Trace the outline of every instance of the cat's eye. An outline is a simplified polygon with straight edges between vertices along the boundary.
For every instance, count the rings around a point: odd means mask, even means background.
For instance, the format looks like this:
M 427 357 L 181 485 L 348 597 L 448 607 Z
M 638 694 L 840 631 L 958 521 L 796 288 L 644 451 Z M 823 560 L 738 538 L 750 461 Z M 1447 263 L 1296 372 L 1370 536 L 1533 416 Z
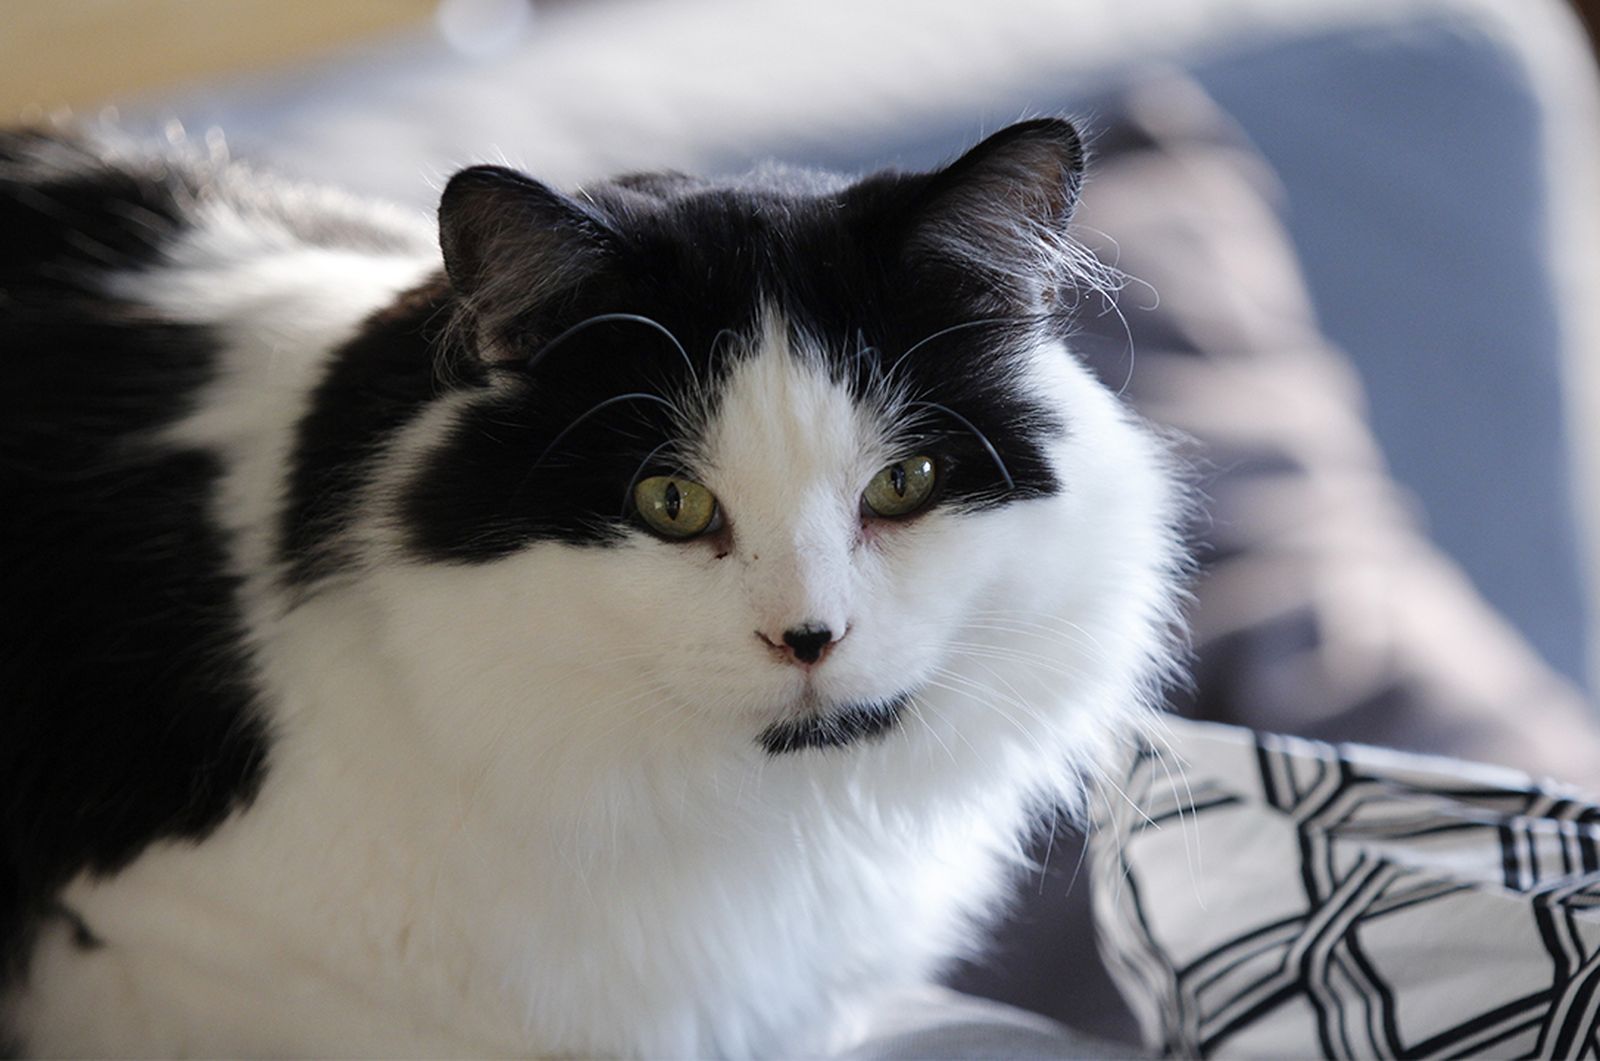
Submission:
M 640 481 L 634 488 L 634 503 L 639 516 L 650 529 L 664 537 L 677 540 L 689 539 L 713 529 L 718 519 L 718 507 L 715 497 L 707 488 L 690 480 L 668 476 L 653 476 Z
M 927 456 L 918 455 L 892 463 L 877 473 L 867 485 L 862 498 L 865 508 L 874 515 L 886 518 L 898 518 L 908 516 L 923 507 L 931 497 L 936 479 L 935 462 Z

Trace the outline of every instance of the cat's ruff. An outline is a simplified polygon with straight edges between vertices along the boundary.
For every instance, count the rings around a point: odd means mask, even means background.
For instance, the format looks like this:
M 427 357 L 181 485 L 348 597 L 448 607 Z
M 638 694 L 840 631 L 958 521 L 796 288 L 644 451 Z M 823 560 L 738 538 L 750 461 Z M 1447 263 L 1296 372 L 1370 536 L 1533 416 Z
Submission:
M 25 1051 L 52 1054 L 787 1055 L 835 1045 L 874 998 L 932 977 L 1000 904 L 1034 814 L 1053 800 L 1078 804 L 1169 666 L 1177 572 L 1176 500 L 1160 445 L 1066 349 L 1060 309 L 1078 257 L 1064 234 L 1082 164 L 1071 126 L 1047 119 L 1004 130 L 940 173 L 844 179 L 773 171 L 721 184 L 672 175 L 625 178 L 569 197 L 502 169 L 467 170 L 445 192 L 440 234 L 421 220 L 192 160 L 158 160 L 46 137 L 0 136 L 0 222 L 22 235 L 0 254 L 0 331 L 37 392 L 0 422 L 27 522 L 7 531 L 3 676 L 23 697 L 0 707 L 7 868 L 23 885 L 0 919 L 11 962 L 3 1032 Z M 717 533 L 679 542 L 651 535 L 627 509 L 628 491 L 653 469 L 704 485 L 720 507 Z M 860 499 L 885 465 L 925 452 L 939 477 L 925 509 L 880 519 Z M 64 416 L 83 453 L 52 463 Z M 45 647 L 73 662 L 35 680 Z M 40 630 L 80 634 L 74 644 L 43 646 Z M 106 620 L 101 592 L 131 598 Z

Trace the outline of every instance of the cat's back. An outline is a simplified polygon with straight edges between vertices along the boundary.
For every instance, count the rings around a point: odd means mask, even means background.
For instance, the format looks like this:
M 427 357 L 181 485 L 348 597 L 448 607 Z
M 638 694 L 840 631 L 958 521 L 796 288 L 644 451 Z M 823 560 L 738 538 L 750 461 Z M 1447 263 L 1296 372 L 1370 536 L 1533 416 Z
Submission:
M 189 222 L 186 208 L 194 204 L 199 176 L 181 167 L 106 159 L 86 140 L 35 132 L 0 132 L 0 289 L 0 320 L 3 324 L 5 385 L 0 391 L 7 474 L 35 487 L 18 500 L 36 500 L 36 492 L 82 468 L 87 448 L 150 429 L 174 417 L 204 378 L 209 358 L 206 335 L 112 293 L 116 278 L 153 269 Z
M 218 344 L 205 326 L 174 320 L 112 292 L 113 278 L 153 269 L 184 226 L 189 174 L 110 163 L 84 142 L 35 133 L 0 135 L 0 329 L 5 383 L 0 388 L 0 464 L 7 515 L 0 523 L 0 895 L 0 944 L 10 974 L 18 974 L 58 886 L 82 868 L 111 869 L 128 860 L 154 835 L 201 834 L 252 792 L 264 752 L 221 543 L 203 512 L 219 471 L 215 459 L 202 452 L 163 450 L 149 444 L 161 428 L 183 415 L 214 365 Z
M 0 393 L 7 470 L 48 476 L 76 466 L 80 447 L 153 438 L 209 400 L 204 387 L 241 368 L 232 352 L 262 331 L 275 343 L 275 369 L 318 370 L 326 343 L 437 263 L 432 226 L 404 212 L 256 173 L 224 156 L 182 144 L 167 151 L 75 133 L 0 130 L 0 314 L 6 382 Z
M 218 498 L 238 474 L 239 452 L 292 431 L 340 333 L 400 281 L 388 277 L 375 294 L 363 280 L 363 259 L 406 262 L 399 272 L 415 274 L 424 240 L 303 193 L 271 187 L 213 157 L 113 149 L 85 138 L 38 132 L 0 132 L 0 493 L 0 837 L 0 982 L 19 973 L 40 926 L 72 917 L 50 899 L 75 874 L 118 869 L 158 838 L 200 838 L 257 790 L 267 756 L 267 736 L 248 644 L 250 620 L 239 591 L 251 573 L 238 548 L 242 528 L 223 526 Z M 234 448 L 206 435 L 208 423 L 238 434 Z M 352 295 L 325 290 L 335 275 L 350 275 Z M 252 409 L 239 396 L 264 386 L 266 397 Z

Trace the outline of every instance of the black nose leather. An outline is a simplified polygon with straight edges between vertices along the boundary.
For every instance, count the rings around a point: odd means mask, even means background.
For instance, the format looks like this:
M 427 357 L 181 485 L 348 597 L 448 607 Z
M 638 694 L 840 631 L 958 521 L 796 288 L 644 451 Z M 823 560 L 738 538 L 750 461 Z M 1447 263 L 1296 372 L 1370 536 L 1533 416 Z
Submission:
M 814 624 L 807 624 L 784 631 L 783 639 L 798 660 L 805 663 L 814 663 L 820 658 L 823 651 L 833 641 L 833 635 L 827 627 Z

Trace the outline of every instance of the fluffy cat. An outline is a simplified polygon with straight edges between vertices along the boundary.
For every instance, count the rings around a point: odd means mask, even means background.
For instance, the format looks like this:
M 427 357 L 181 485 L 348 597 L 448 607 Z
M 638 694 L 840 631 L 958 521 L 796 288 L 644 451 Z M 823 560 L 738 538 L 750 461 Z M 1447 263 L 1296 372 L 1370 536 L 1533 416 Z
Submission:
M 502 167 L 467 168 L 444 188 L 437 224 L 200 158 L 155 156 L 48 133 L 0 136 L 0 330 L 7 360 L 0 437 L 7 515 L 0 535 L 0 940 L 5 1035 L 17 1050 L 55 1054 L 790 1055 L 838 1046 L 859 1010 L 936 974 L 1001 902 L 1034 815 L 1055 801 L 1077 804 L 1170 665 L 1177 559 L 1174 491 L 1159 444 L 1065 348 L 1078 256 L 1065 232 L 1082 177 L 1082 145 L 1068 122 L 1041 119 L 1004 129 L 943 170 L 848 179 L 772 170 L 720 182 L 667 173 L 624 177 L 565 194 Z

